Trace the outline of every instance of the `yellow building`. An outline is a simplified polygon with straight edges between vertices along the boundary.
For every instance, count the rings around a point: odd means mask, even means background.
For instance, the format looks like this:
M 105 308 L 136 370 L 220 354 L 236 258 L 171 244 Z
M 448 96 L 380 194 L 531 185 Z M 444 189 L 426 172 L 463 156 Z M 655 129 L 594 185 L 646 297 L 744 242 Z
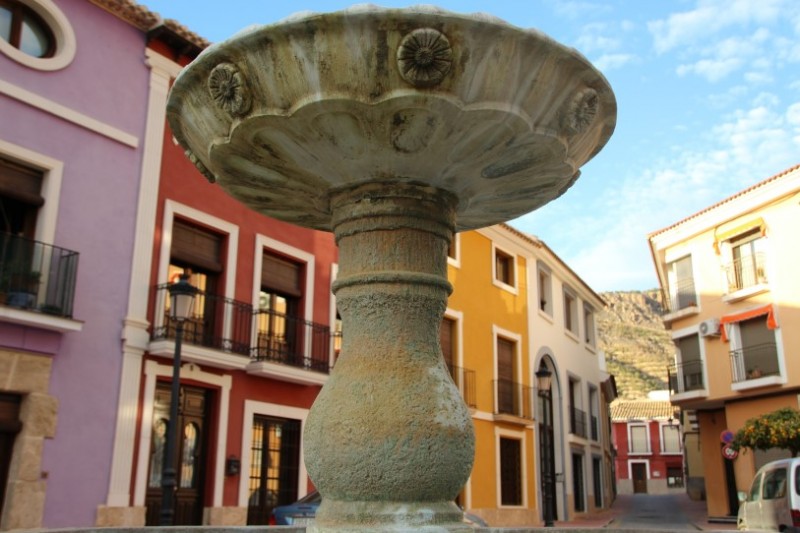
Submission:
M 800 359 L 793 356 L 800 346 L 800 278 L 797 273 L 800 256 L 797 234 L 800 223 L 800 168 L 799 164 L 649 236 L 649 243 L 665 301 L 666 313 L 663 318 L 676 346 L 675 362 L 670 371 L 671 402 L 685 411 L 694 411 L 699 429 L 699 461 L 702 465 L 709 516 L 735 516 L 738 506 L 736 490 L 747 490 L 757 467 L 781 454 L 749 451 L 731 459 L 725 457 L 725 441 L 750 418 L 786 406 L 797 408 L 800 389 Z
M 595 315 L 605 303 L 541 241 L 503 224 L 458 235 L 451 250 L 448 272 L 454 291 L 448 302 L 441 337 L 444 355 L 472 413 L 476 434 L 476 457 L 472 473 L 459 502 L 494 526 L 539 526 L 544 519 L 543 502 L 552 502 L 552 518 L 562 521 L 609 506 L 613 500 L 608 404 L 615 396 L 613 380 L 605 373 L 602 354 L 596 347 Z M 547 419 L 541 415 L 548 402 L 537 390 L 536 371 L 545 366 L 552 373 L 552 408 Z M 549 428 L 553 438 L 552 454 L 542 445 L 541 434 Z M 548 485 L 541 465 L 551 465 L 552 479 Z M 551 486 L 545 499 L 540 487 Z

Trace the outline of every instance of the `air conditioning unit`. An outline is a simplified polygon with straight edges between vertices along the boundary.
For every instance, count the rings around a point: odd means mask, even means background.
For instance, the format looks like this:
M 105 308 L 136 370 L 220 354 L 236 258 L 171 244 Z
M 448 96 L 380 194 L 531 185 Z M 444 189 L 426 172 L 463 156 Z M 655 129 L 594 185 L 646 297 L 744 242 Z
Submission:
M 699 330 L 700 336 L 705 337 L 715 337 L 720 336 L 720 323 L 719 319 L 709 319 L 701 322 L 699 326 Z

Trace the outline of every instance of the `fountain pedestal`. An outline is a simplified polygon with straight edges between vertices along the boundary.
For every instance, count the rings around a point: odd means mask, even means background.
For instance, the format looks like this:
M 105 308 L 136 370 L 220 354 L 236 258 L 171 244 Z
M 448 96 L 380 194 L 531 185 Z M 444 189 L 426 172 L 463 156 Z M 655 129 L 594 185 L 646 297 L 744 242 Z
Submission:
M 415 529 L 426 525 L 463 527 L 460 510 L 452 503 L 469 476 L 474 456 L 474 439 L 471 417 L 450 377 L 439 348 L 439 328 L 451 289 L 447 276 L 447 251 L 454 232 L 455 199 L 451 194 L 423 185 L 368 183 L 331 195 L 334 231 L 340 251 L 339 276 L 333 287 L 345 327 L 342 351 L 333 374 L 321 392 L 309 416 L 305 431 L 307 469 L 324 498 L 312 531 L 352 531 L 356 525 L 371 530 L 390 530 L 397 524 Z
M 486 226 L 518 217 L 564 193 L 579 176 L 579 168 L 607 142 L 615 125 L 616 103 L 608 83 L 582 56 L 537 32 L 522 30 L 485 15 L 458 15 L 430 7 L 395 10 L 360 5 L 340 13 L 300 15 L 274 25 L 247 30 L 206 50 L 175 80 L 168 103 L 168 118 L 174 134 L 200 172 L 247 205 L 270 216 L 311 228 L 335 232 L 341 265 L 334 289 L 343 322 L 343 347 L 335 368 L 311 410 L 306 425 L 304 447 L 308 472 L 324 498 L 311 531 L 454 531 L 467 529 L 453 501 L 471 474 L 475 444 L 471 419 L 441 357 L 438 332 L 451 287 L 447 280 L 447 251 L 454 232 Z

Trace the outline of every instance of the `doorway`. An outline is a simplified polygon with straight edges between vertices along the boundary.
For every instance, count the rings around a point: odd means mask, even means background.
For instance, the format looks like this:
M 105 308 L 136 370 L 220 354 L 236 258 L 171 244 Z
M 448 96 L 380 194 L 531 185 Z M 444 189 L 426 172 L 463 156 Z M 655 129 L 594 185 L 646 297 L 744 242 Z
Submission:
M 646 463 L 631 463 L 631 471 L 633 483 L 633 493 L 647 493 L 647 467 Z
M 204 502 L 204 473 L 206 469 L 205 456 L 207 441 L 206 431 L 209 402 L 207 390 L 196 387 L 180 386 L 178 407 L 178 427 L 176 481 L 174 525 L 202 525 Z M 155 397 L 148 483 L 146 495 L 146 526 L 159 525 L 162 499 L 162 473 L 164 468 L 166 435 L 169 428 L 169 410 L 172 385 L 168 382 L 159 382 L 156 389 Z
M 253 421 L 253 432 L 251 444 L 251 463 L 249 475 L 249 487 L 247 525 L 266 525 L 274 507 L 293 503 L 298 498 L 298 484 L 300 460 L 301 432 L 300 420 L 295 420 L 256 415 Z

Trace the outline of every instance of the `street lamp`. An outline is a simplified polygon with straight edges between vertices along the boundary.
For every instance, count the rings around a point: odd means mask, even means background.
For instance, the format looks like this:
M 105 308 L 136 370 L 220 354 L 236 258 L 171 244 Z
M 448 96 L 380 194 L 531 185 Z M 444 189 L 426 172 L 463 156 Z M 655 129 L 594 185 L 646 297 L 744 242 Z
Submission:
M 162 504 L 160 518 L 160 525 L 165 526 L 173 525 L 175 509 L 176 474 L 178 430 L 178 407 L 180 387 L 181 349 L 184 322 L 191 316 L 197 289 L 189 283 L 189 275 L 184 272 L 176 283 L 169 285 L 168 289 L 170 298 L 170 317 L 176 323 L 174 356 L 170 403 L 170 413 L 166 437 L 161 485 L 162 489 Z
M 544 527 L 554 527 L 554 504 L 555 488 L 554 484 L 555 458 L 553 432 L 553 417 L 551 387 L 552 383 L 552 373 L 542 360 L 539 368 L 535 374 L 537 379 L 538 391 L 542 399 L 541 420 L 540 424 L 541 442 L 540 452 L 542 457 L 541 461 L 543 484 L 543 498 L 542 496 Z

